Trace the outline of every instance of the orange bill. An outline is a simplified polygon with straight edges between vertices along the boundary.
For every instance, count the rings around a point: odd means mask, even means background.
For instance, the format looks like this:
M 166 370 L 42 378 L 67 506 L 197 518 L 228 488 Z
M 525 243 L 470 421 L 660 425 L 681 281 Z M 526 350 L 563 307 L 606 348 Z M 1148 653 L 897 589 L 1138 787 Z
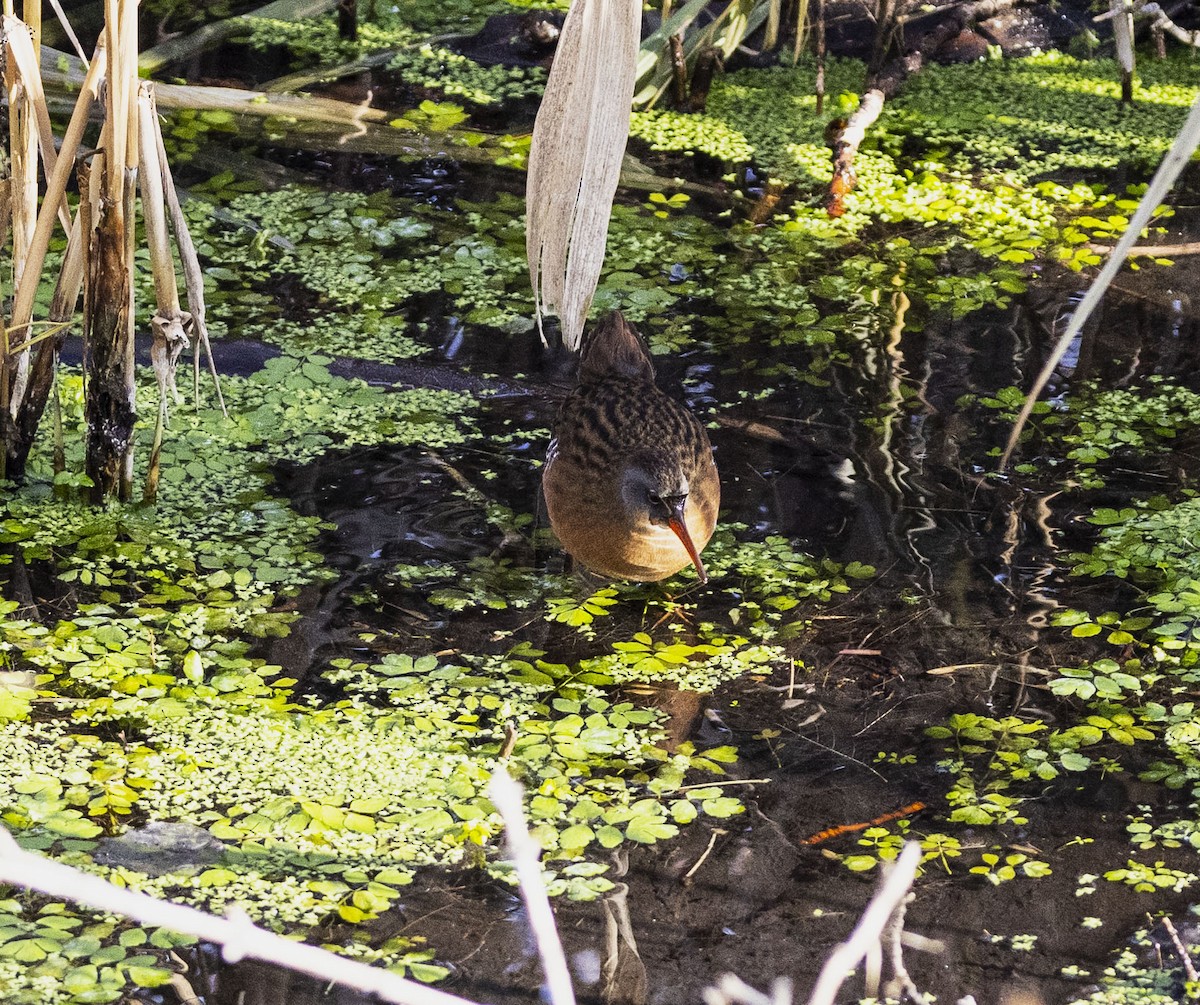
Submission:
M 707 583 L 708 576 L 701 559 L 688 531 L 684 517 L 687 497 L 682 496 L 671 500 L 669 504 L 671 512 L 668 522 L 668 526 L 676 535 L 683 545 L 695 567 L 701 584 Z

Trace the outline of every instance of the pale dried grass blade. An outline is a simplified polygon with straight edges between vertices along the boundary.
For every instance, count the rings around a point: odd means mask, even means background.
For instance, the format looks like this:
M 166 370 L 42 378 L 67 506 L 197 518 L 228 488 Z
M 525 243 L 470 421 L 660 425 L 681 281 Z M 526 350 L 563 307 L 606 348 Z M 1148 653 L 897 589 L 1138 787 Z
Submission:
M 1125 262 L 1128 251 L 1133 247 L 1196 150 L 1200 147 L 1200 95 L 1194 101 L 1188 116 L 1141 198 L 1122 235 L 1070 318 L 1067 326 L 1035 380 L 1011 431 L 997 469 L 1005 471 L 1017 446 L 1021 434 L 1040 396 L 1067 350 L 1078 335 Z
M 80 60 L 86 65 L 88 61 L 81 44 L 61 5 L 60 0 L 49 0 L 50 5 L 54 11 L 58 20 L 66 35 L 72 44 Z
M 628 135 L 640 32 L 641 4 L 636 0 L 576 0 L 568 14 L 533 134 L 527 181 L 527 253 L 539 324 L 544 311 L 559 314 L 565 345 L 577 349 L 604 259 L 608 224 Z
M 58 157 L 47 103 L 41 80 L 40 64 L 29 27 L 14 15 L 4 15 L 3 22 L 7 52 L 15 67 L 19 81 L 27 96 L 28 110 L 34 124 L 46 175 L 50 176 L 54 171 Z M 57 211 L 65 230 L 69 230 L 71 223 L 65 202 L 60 202 Z M 33 222 L 31 217 L 30 226 L 31 234 Z
M 99 47 L 82 86 L 79 97 L 62 142 L 61 150 L 53 168 L 47 170 L 47 191 L 37 218 L 28 252 L 27 266 L 22 275 L 14 299 L 11 326 L 17 333 L 18 341 L 25 342 L 28 337 L 27 329 L 31 321 L 36 293 L 54 225 L 60 211 L 65 208 L 64 196 L 69 176 L 74 168 L 74 159 L 86 127 L 93 102 L 97 96 L 105 68 L 104 49 Z M 10 404 L 14 417 L 24 397 L 25 379 L 18 379 Z M 72 225 L 69 221 L 66 229 L 70 233 Z

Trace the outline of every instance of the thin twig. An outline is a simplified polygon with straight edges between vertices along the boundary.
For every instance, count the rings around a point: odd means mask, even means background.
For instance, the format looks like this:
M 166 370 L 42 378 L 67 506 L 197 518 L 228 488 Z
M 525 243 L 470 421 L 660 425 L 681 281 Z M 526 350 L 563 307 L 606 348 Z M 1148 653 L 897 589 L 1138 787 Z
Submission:
M 707 847 L 695 863 L 682 878 L 683 881 L 689 881 L 700 868 L 712 852 L 718 837 L 725 835 L 726 831 L 718 828 L 714 828 L 709 840 Z
M 50 4 L 56 15 L 66 35 L 73 45 L 80 60 L 87 66 L 88 61 L 82 46 L 71 25 L 61 5 L 60 0 L 49 0 Z
M 902 985 L 907 995 L 918 1005 L 930 1005 L 929 999 L 916 986 L 908 972 L 903 959 L 904 937 L 904 922 L 908 903 L 912 900 L 913 894 L 909 893 L 896 908 L 887 927 L 886 938 L 891 950 L 891 961 L 894 979 Z
M 1175 927 L 1168 916 L 1163 916 L 1162 922 L 1173 942 L 1189 982 L 1195 984 L 1200 978 L 1190 956 L 1182 942 Z
M 1065 353 L 1085 324 L 1125 261 L 1126 253 L 1134 244 L 1190 159 L 1200 140 L 1200 97 L 1198 95 L 1172 146 L 1162 161 L 1113 251 L 1074 312 L 1066 328 L 1037 376 L 1013 427 L 998 466 L 998 470 L 1005 471 L 1039 396 Z

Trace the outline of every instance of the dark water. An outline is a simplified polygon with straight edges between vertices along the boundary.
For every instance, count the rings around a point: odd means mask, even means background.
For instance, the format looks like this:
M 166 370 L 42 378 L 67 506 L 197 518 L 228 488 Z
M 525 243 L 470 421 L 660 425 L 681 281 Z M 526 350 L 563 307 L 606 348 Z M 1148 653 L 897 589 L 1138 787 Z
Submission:
M 1030 384 L 1077 289 L 1073 277 L 1042 275 L 1009 309 L 928 318 L 919 332 L 898 326 L 850 345 L 822 389 L 730 365 L 728 351 L 701 344 L 681 357 L 659 359 L 660 383 L 720 425 L 711 433 L 722 477 L 723 520 L 747 524 L 752 535 L 782 534 L 811 554 L 873 564 L 878 578 L 817 611 L 813 631 L 787 647 L 798 663 L 791 693 L 787 669 L 764 681 L 739 680 L 702 699 L 674 698 L 682 728 L 706 741 L 737 743 L 741 757 L 733 775 L 758 781 L 739 790 L 748 812 L 726 821 L 699 821 L 662 846 L 621 851 L 612 874 L 618 889 L 601 903 L 555 905 L 580 996 L 590 1001 L 669 1004 L 694 1002 L 725 971 L 763 987 L 774 976 L 791 976 L 803 997 L 831 948 L 851 930 L 874 887 L 874 877 L 853 875 L 822 851 L 853 852 L 855 835 L 812 845 L 805 839 L 836 825 L 861 823 L 925 801 L 940 812 L 947 781 L 934 766 L 939 750 L 922 732 L 955 712 L 1027 716 L 1055 724 L 1066 711 L 1042 686 L 1046 671 L 1078 657 L 1066 632 L 1046 625 L 1060 606 L 1103 610 L 1123 602 L 1112 584 L 1080 584 L 1064 575 L 1062 549 L 1087 545 L 1087 530 L 1076 521 L 1096 504 L 1172 486 L 1200 460 L 1187 448 L 1111 484 L 1104 498 L 1056 499 L 1048 489 L 984 477 L 1007 430 L 957 403 L 963 395 Z M 383 447 L 329 456 L 306 468 L 281 473 L 281 485 L 300 509 L 337 524 L 321 544 L 341 578 L 300 598 L 307 617 L 270 654 L 296 674 L 360 649 L 363 609 L 354 599 L 363 586 L 382 591 L 376 618 L 420 649 L 474 648 L 523 621 L 519 611 L 453 616 L 381 587 L 381 573 L 398 562 L 461 561 L 496 550 L 501 537 L 457 491 L 456 473 L 517 513 L 541 514 L 535 465 L 564 385 L 563 361 L 528 338 L 503 339 L 447 318 L 422 362 L 407 369 L 343 362 L 342 372 L 442 387 L 461 377 L 501 392 L 484 403 L 481 441 L 435 455 Z M 972 992 L 983 1002 L 1026 987 L 1050 1003 L 1081 996 L 1086 986 L 1059 973 L 1069 963 L 1098 974 L 1149 909 L 1184 908 L 1187 894 L 1142 899 L 1120 884 L 1100 882 L 1091 896 L 1077 896 L 1078 875 L 1130 857 L 1125 813 L 1137 803 L 1166 808 L 1176 795 L 1138 782 L 1132 765 L 1123 775 L 1059 778 L 1022 806 L 1029 824 L 974 831 L 945 827 L 916 811 L 914 829 L 952 831 L 967 849 L 1003 845 L 1052 862 L 1053 875 L 996 887 L 929 868 L 907 913 L 906 930 L 943 942 L 940 955 L 908 950 L 907 966 L 918 986 L 946 1002 Z M 537 996 L 541 974 L 517 897 L 469 873 L 428 874 L 371 931 L 380 941 L 395 934 L 424 937 L 454 973 L 447 989 L 482 1002 L 526 1002 Z M 1108 387 L 1133 384 L 1156 372 L 1196 384 L 1200 287 L 1187 264 L 1126 275 L 1071 357 L 1073 372 L 1058 379 L 1055 394 L 1090 378 Z M 426 162 L 413 169 L 379 159 L 307 156 L 302 168 L 321 179 L 438 202 L 494 185 L 453 164 Z M 205 967 L 214 1003 L 356 1000 L 254 964 L 221 967 Z M 991 942 L 983 934 L 1039 936 L 1030 952 Z M 918 754 L 914 765 L 876 767 L 878 751 Z M 536 549 L 519 560 L 558 569 L 562 556 Z M 259 351 L 243 345 L 225 356 L 233 369 Z M 614 975 L 601 976 L 613 940 L 620 948 Z M 762 403 L 738 397 L 765 384 L 776 386 Z M 541 634 L 537 644 L 571 646 L 570 638 Z M 493 437 L 523 432 L 502 447 L 489 446 Z M 1082 927 L 1083 917 L 1102 917 L 1103 928 Z M 1090 846 L 1070 843 L 1081 832 L 1095 839 Z M 844 998 L 862 993 L 852 979 Z
M 881 573 L 870 585 L 821 609 L 813 632 L 788 648 L 803 664 L 788 704 L 786 671 L 765 682 L 737 681 L 680 713 L 706 741 L 738 744 L 737 777 L 769 780 L 743 788 L 746 815 L 687 827 L 677 840 L 619 855 L 617 891 L 601 903 L 557 903 L 561 934 L 585 1000 L 689 1003 L 726 970 L 758 983 L 787 974 L 803 994 L 832 946 L 849 932 L 873 889 L 873 879 L 852 875 L 804 839 L 837 824 L 862 822 L 926 800 L 936 807 L 945 787 L 923 728 L 962 711 L 1058 719 L 1056 700 L 1040 689 L 1045 670 L 1072 660 L 1070 640 L 1046 621 L 1060 605 L 1103 609 L 1121 601 L 1110 586 L 1073 583 L 1056 562 L 1057 549 L 1087 535 L 1072 523 L 1086 508 L 1060 510 L 1039 491 L 984 478 L 979 418 L 956 407 L 961 394 L 1026 383 L 1041 364 L 1055 317 L 1071 289 L 1048 284 L 1044 305 L 1031 295 L 1006 310 L 941 321 L 887 345 L 865 345 L 825 388 L 725 408 L 745 382 L 701 350 L 661 364 L 661 384 L 686 387 L 694 402 L 726 423 L 712 433 L 724 488 L 723 519 L 744 522 L 757 534 L 782 533 L 813 554 L 873 563 Z M 561 363 L 529 341 L 503 344 L 469 329 L 451 361 L 429 358 L 431 368 L 529 376 L 484 406 L 484 434 L 530 433 L 497 452 L 480 442 L 433 459 L 418 450 L 379 448 L 331 457 L 282 478 L 299 508 L 338 524 L 322 544 L 344 578 L 305 597 L 311 615 L 271 655 L 290 667 L 315 666 L 352 648 L 362 613 L 350 597 L 393 563 L 464 559 L 493 551 L 500 537 L 456 491 L 447 465 L 516 512 L 539 513 L 536 457 L 560 393 Z M 1058 973 L 1069 962 L 1098 973 L 1149 906 L 1121 885 L 1101 882 L 1089 898 L 1076 896 L 1077 875 L 1129 856 L 1125 811 L 1138 802 L 1164 807 L 1174 796 L 1136 781 L 1129 770 L 1123 776 L 1060 779 L 1024 805 L 1027 826 L 954 832 L 966 848 L 1004 844 L 1052 862 L 1053 876 L 991 888 L 931 867 L 908 911 L 906 929 L 944 943 L 942 954 L 907 953 L 916 984 L 946 1000 L 970 993 L 991 1001 L 1005 988 L 1029 987 L 1051 1002 L 1083 993 Z M 537 994 L 541 974 L 513 893 L 467 874 L 432 874 L 372 929 L 375 936 L 422 935 L 454 971 L 450 990 L 486 1003 L 526 1001 Z M 1183 270 L 1149 275 L 1138 295 L 1116 296 L 1077 352 L 1078 370 L 1111 386 L 1157 373 L 1194 374 L 1196 317 L 1183 295 L 1157 287 Z M 394 596 L 380 616 L 418 648 L 450 645 L 467 649 L 522 621 L 516 614 L 454 617 Z M 213 1001 L 308 1001 L 321 993 L 298 979 L 246 964 L 216 972 Z M 878 751 L 917 752 L 917 764 L 881 771 L 872 763 Z M 1033 951 L 1017 952 L 980 936 L 1037 933 Z M 602 962 L 614 937 L 624 949 L 615 976 L 601 979 Z M 1130 480 L 1167 480 L 1182 456 Z M 839 853 L 854 851 L 852 835 L 828 843 Z M 522 560 L 553 565 L 562 559 L 547 551 Z M 1086 915 L 1106 919 L 1099 930 L 1080 927 Z M 1095 843 L 1062 847 L 1085 831 Z M 484 468 L 501 472 L 494 481 L 480 481 Z

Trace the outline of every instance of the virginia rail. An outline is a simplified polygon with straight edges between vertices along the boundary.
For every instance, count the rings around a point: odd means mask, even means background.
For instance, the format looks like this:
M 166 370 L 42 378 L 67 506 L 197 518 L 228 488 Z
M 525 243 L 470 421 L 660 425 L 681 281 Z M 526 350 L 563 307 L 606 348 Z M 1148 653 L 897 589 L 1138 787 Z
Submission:
M 599 321 L 583 338 L 577 386 L 564 402 L 557 417 L 543 473 L 543 486 L 550 522 L 564 549 L 591 570 L 610 577 L 646 581 L 661 580 L 694 563 L 701 582 L 708 580 L 700 555 L 715 528 L 720 492 L 718 476 L 706 430 L 692 414 L 657 388 L 649 350 L 640 334 L 616 310 Z

